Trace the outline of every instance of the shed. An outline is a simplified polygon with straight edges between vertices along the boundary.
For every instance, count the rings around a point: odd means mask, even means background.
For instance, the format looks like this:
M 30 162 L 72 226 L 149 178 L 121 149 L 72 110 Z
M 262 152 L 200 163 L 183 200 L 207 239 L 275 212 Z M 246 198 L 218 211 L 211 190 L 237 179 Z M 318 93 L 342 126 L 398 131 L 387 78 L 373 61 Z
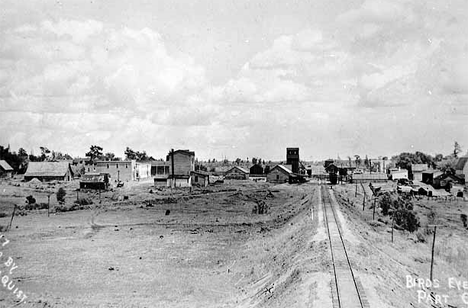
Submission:
M 12 177 L 14 169 L 4 160 L 0 160 L 0 177 Z
M 73 173 L 70 166 L 69 162 L 29 162 L 27 170 L 24 176 L 25 181 L 30 181 L 31 179 L 36 178 L 42 182 L 46 182 L 55 180 L 62 181 L 70 181 L 73 177 Z
M 235 166 L 225 172 L 225 179 L 230 179 L 245 180 L 249 178 L 249 171 L 243 167 Z
M 200 171 L 192 171 L 191 174 L 191 181 L 193 186 L 198 186 L 205 187 L 209 185 L 210 181 L 209 179 L 210 175 L 208 172 Z

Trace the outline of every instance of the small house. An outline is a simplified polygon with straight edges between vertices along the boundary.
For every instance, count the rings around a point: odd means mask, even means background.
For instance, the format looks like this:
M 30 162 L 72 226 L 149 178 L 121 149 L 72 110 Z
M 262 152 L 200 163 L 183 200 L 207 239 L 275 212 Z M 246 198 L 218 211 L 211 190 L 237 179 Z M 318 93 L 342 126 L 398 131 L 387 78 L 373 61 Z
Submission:
M 243 167 L 235 166 L 225 172 L 225 179 L 226 179 L 247 180 L 249 177 L 249 171 Z
M 192 171 L 191 174 L 191 180 L 192 186 L 196 186 L 205 187 L 209 185 L 210 181 L 210 175 L 208 172 L 200 171 Z
M 0 177 L 12 177 L 14 169 L 4 160 L 0 160 Z
M 279 184 L 282 183 L 288 183 L 291 175 L 293 174 L 291 170 L 287 168 L 283 165 L 275 165 L 270 171 L 267 175 L 267 182 Z
M 71 181 L 73 178 L 73 173 L 71 168 L 69 162 L 29 162 L 27 170 L 24 176 L 25 181 L 29 181 L 36 178 L 42 182 L 47 182 L 56 180 L 59 181 Z

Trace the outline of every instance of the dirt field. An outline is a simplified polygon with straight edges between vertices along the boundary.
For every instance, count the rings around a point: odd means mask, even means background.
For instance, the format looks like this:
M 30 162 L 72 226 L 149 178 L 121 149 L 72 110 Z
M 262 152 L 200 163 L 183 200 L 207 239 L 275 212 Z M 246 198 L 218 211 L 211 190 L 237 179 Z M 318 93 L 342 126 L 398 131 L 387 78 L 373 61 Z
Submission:
M 310 183 L 299 185 L 272 185 L 245 181 L 234 181 L 205 189 L 181 190 L 154 189 L 149 182 L 133 183 L 117 190 L 106 192 L 79 193 L 78 198 L 85 198 L 94 202 L 81 210 L 54 213 L 58 204 L 54 195 L 50 197 L 51 215 L 47 218 L 47 209 L 24 211 L 27 216 L 15 216 L 12 227 L 0 241 L 0 271 L 15 283 L 11 290 L 0 284 L 0 307 L 10 307 L 20 301 L 17 294 L 21 290 L 26 296 L 25 307 L 309 307 L 332 308 L 330 250 L 324 227 L 319 185 Z M 449 288 L 447 280 L 453 276 L 459 281 L 467 280 L 466 264 L 468 245 L 460 214 L 467 213 L 467 203 L 462 201 L 445 204 L 422 200 L 417 207 L 421 222 L 420 236 L 395 230 L 394 243 L 390 241 L 388 219 L 377 215 L 383 222 L 373 221 L 369 202 L 362 212 L 362 191 L 356 197 L 353 185 L 335 185 L 333 189 L 336 200 L 341 206 L 338 216 L 343 226 L 346 244 L 353 267 L 371 307 L 430 307 L 423 303 L 418 303 L 417 288 L 406 288 L 406 277 L 429 278 L 431 235 L 424 227 L 430 210 L 435 211 L 436 222 L 442 225 L 437 233 L 434 274 L 441 282 L 439 288 L 433 289 L 438 294 L 447 294 L 451 306 L 464 307 L 461 300 L 462 290 Z M 47 186 L 17 182 L 0 184 L 0 213 L 7 214 L 0 221 L 3 228 L 9 224 L 14 203 L 23 206 L 26 196 L 33 195 L 39 203 L 47 203 L 47 192 L 56 192 L 60 185 Z M 66 204 L 69 208 L 76 199 L 76 182 L 64 185 L 67 191 Z M 253 214 L 251 210 L 263 203 L 268 205 L 268 214 Z
M 294 234 L 294 221 L 306 214 L 309 207 L 310 187 L 282 185 L 276 187 L 248 182 L 211 188 L 207 191 L 155 191 L 150 193 L 152 183 L 141 183 L 113 192 L 101 193 L 101 204 L 97 193 L 86 195 L 95 202 L 89 209 L 47 215 L 47 210 L 27 210 L 27 216 L 15 216 L 11 231 L 3 233 L 10 242 L 3 248 L 3 263 L 11 256 L 17 266 L 10 277 L 27 296 L 26 303 L 35 307 L 208 307 L 249 305 L 250 300 L 263 300 L 255 290 L 275 279 L 271 270 L 282 269 L 286 273 L 286 259 L 296 253 L 297 246 L 289 253 L 283 253 L 281 249 L 291 245 L 300 246 L 301 236 Z M 38 202 L 47 202 L 47 194 L 41 185 L 30 187 L 22 182 L 20 187 L 7 184 L 1 186 L 1 212 L 11 213 L 12 204 L 23 204 L 26 196 L 32 194 Z M 0 306 L 8 307 L 19 301 L 12 291 L 1 287 Z M 251 214 L 259 199 L 269 205 L 269 214 Z M 76 198 L 75 186 L 68 184 L 67 189 L 67 205 Z M 0 218 L 0 225 L 5 226 L 10 222 L 10 217 Z M 128 196 L 128 200 L 116 201 L 117 195 Z M 56 205 L 55 194 L 51 198 L 51 209 Z M 2 263 L 2 274 L 9 269 Z M 281 239 L 288 236 L 287 244 Z

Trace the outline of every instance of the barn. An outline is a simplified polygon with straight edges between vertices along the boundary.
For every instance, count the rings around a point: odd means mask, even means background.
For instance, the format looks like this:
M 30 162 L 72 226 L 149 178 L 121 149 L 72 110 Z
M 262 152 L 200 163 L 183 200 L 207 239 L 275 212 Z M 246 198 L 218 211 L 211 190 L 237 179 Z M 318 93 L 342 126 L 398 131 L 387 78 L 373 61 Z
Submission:
M 61 181 L 71 181 L 73 178 L 73 173 L 71 168 L 69 162 L 29 162 L 27 170 L 24 176 L 25 181 L 29 181 L 35 178 L 43 182 L 54 181 L 54 180 Z

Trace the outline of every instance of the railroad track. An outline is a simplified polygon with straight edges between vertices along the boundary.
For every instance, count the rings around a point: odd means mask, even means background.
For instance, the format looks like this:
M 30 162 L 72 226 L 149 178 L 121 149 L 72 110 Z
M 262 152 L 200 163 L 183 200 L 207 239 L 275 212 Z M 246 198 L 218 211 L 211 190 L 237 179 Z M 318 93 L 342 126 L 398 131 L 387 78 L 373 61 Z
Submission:
M 336 215 L 334 207 L 331 201 L 330 194 L 326 186 L 321 186 L 321 195 L 325 219 L 325 223 L 329 239 L 334 278 L 332 282 L 333 308 L 370 308 L 369 303 L 365 297 L 363 288 L 361 283 L 354 275 L 343 238 L 341 227 Z

